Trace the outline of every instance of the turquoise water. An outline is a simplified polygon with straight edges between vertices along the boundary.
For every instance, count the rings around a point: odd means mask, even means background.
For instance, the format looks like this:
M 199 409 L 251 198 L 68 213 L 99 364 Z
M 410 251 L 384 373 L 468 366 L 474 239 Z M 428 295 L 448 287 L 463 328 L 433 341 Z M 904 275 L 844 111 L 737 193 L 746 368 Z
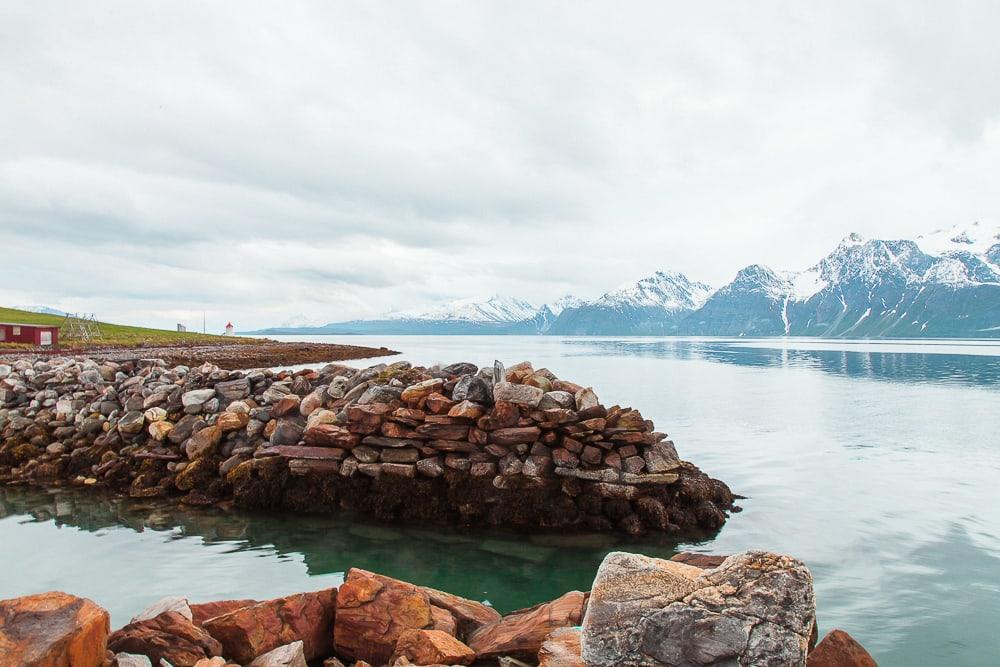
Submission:
M 603 553 L 619 547 L 667 557 L 677 548 L 724 553 L 750 548 L 773 549 L 803 558 L 815 575 L 821 631 L 841 626 L 860 639 L 883 665 L 976 665 L 1000 663 L 1000 466 L 1000 344 L 975 341 L 924 342 L 786 341 L 516 337 L 348 337 L 346 342 L 390 346 L 416 363 L 529 359 L 569 379 L 594 386 L 605 403 L 637 406 L 676 441 L 680 454 L 748 497 L 716 538 L 700 543 L 638 542 L 600 536 L 519 538 L 500 534 L 454 534 L 352 521 L 345 517 L 262 516 L 113 501 L 86 495 L 2 491 L 0 598 L 55 588 L 88 595 L 111 609 L 116 624 L 164 594 L 185 593 L 196 599 L 267 596 L 337 584 L 346 568 L 356 565 L 492 602 L 504 612 L 551 598 L 571 589 L 588 587 Z

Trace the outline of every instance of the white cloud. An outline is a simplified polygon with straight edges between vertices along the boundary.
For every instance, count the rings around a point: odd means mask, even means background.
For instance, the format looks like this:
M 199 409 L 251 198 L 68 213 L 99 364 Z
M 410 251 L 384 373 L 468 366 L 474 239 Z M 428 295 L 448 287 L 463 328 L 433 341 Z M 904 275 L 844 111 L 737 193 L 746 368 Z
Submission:
M 901 5 L 769 3 L 695 7 L 689 4 L 469 3 L 234 3 L 6 3 L 0 13 L 0 242 L 7 251 L 0 269 L 0 303 L 41 303 L 164 327 L 205 310 L 248 327 L 277 323 L 302 312 L 321 320 L 350 319 L 472 294 L 506 293 L 538 302 L 571 292 L 592 296 L 625 280 L 669 268 L 719 285 L 752 261 L 797 269 L 811 264 L 850 230 L 869 236 L 909 236 L 954 222 L 1000 217 L 1000 195 L 993 182 L 1000 156 L 994 4 L 983 1 L 940 10 L 933 2 Z

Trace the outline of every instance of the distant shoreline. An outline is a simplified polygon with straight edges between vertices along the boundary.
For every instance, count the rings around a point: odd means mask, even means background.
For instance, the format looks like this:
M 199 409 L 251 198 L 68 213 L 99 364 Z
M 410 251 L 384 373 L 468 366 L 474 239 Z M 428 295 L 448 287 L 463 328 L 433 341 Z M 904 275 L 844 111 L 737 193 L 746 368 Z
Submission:
M 192 366 L 210 362 L 230 370 L 237 370 L 361 359 L 397 355 L 401 353 L 384 347 L 372 347 L 323 343 L 299 343 L 264 340 L 249 342 L 244 339 L 234 339 L 232 343 L 183 343 L 156 345 L 109 346 L 100 344 L 69 349 L 45 351 L 34 349 L 0 351 L 0 363 L 48 356 L 83 355 L 98 360 L 123 361 L 144 358 L 162 358 L 170 363 Z

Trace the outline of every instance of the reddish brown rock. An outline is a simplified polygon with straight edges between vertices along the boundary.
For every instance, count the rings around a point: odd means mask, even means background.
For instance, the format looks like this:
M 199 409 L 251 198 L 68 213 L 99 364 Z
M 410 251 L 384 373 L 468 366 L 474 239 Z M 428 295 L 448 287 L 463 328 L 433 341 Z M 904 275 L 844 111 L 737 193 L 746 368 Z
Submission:
M 477 419 L 484 414 L 484 407 L 477 403 L 468 400 L 464 400 L 452 406 L 448 412 L 448 416 L 471 419 Z
M 458 624 L 453 614 L 449 611 L 441 607 L 431 604 L 432 622 L 432 629 L 442 631 L 450 635 L 458 637 Z
M 307 445 L 319 447 L 334 447 L 346 449 L 353 449 L 360 441 L 359 436 L 340 426 L 332 424 L 317 424 L 308 428 L 304 431 L 303 438 Z
M 222 436 L 222 430 L 217 426 L 207 426 L 192 435 L 185 445 L 185 450 L 189 459 L 194 459 L 213 454 L 221 440 Z
M 109 630 L 109 613 L 89 600 L 58 592 L 49 592 L 0 601 L 0 653 L 5 665 L 29 665 L 33 667 L 98 667 L 104 661 Z
M 720 566 L 728 556 L 720 555 L 705 554 L 690 552 L 681 552 L 671 557 L 670 560 L 705 569 L 710 569 Z
M 421 436 L 433 439 L 452 440 L 463 440 L 467 438 L 469 430 L 469 426 L 458 424 L 445 424 L 425 423 L 415 428 L 417 433 Z
M 247 426 L 250 418 L 248 413 L 225 412 L 219 415 L 219 416 L 216 424 L 223 433 L 239 430 Z
M 492 431 L 489 435 L 489 442 L 507 446 L 519 444 L 530 444 L 537 440 L 541 434 L 541 430 L 535 426 L 517 428 L 519 427 L 502 428 Z
M 581 635 L 580 630 L 573 628 L 560 628 L 553 631 L 542 644 L 538 654 L 538 667 L 587 667 L 581 656 Z
M 345 582 L 339 590 L 334 635 L 335 650 L 340 656 L 382 665 L 389 661 L 394 652 L 400 635 L 407 630 L 431 629 L 433 622 L 431 604 L 428 594 L 414 585 L 355 568 L 348 571 Z
M 446 415 L 456 403 L 449 398 L 439 393 L 434 392 L 425 398 L 424 403 L 426 410 L 436 415 Z
M 476 654 L 466 645 L 454 637 L 444 632 L 437 630 L 410 630 L 402 631 L 397 641 L 393 662 L 403 656 L 416 665 L 469 665 L 475 660 Z
M 371 434 L 379 431 L 385 414 L 390 411 L 390 407 L 385 404 L 378 403 L 359 406 L 357 405 L 347 408 L 348 425 L 347 429 L 354 433 L 365 434 Z
M 444 384 L 444 380 L 439 378 L 433 378 L 410 386 L 403 390 L 400 398 L 412 407 L 433 393 L 442 388 Z
M 328 589 L 315 592 L 298 594 L 263 602 L 206 620 L 204 628 L 222 644 L 226 656 L 242 664 L 248 663 L 258 656 L 280 646 L 301 640 L 307 661 L 328 654 L 332 651 L 331 639 L 337 601 L 337 589 Z
M 424 421 L 426 415 L 422 410 L 407 408 L 399 408 L 392 413 L 391 418 L 393 420 L 409 426 L 415 426 Z
M 189 620 L 181 612 L 167 611 L 151 619 L 131 623 L 118 630 L 109 637 L 107 645 L 110 651 L 130 653 L 148 656 L 156 665 L 162 659 L 177 667 L 192 667 L 201 660 L 222 655 L 222 645 L 207 632 Z
M 493 608 L 478 602 L 466 599 L 452 594 L 427 587 L 419 587 L 423 592 L 427 594 L 432 604 L 448 611 L 454 616 L 458 626 L 458 637 L 464 639 L 483 626 L 495 623 L 501 620 L 501 615 Z
M 475 651 L 479 659 L 494 659 L 506 655 L 520 658 L 531 659 L 536 657 L 545 639 L 557 628 L 579 626 L 582 620 L 586 598 L 584 592 L 572 591 L 553 601 L 515 612 L 503 617 L 501 621 L 483 627 L 471 635 L 468 641 L 469 646 Z
M 190 604 L 193 622 L 198 625 L 202 625 L 208 619 L 223 615 L 241 608 L 254 605 L 259 603 L 259 601 L 250 599 L 240 599 L 236 600 L 213 601 L 204 603 Z
M 299 409 L 300 397 L 294 394 L 290 394 L 283 397 L 272 406 L 271 413 L 272 417 L 279 418 L 298 412 Z
M 483 430 L 489 431 L 516 426 L 520 418 L 520 410 L 516 404 L 498 399 L 489 414 L 480 418 L 478 422 L 478 427 Z
M 808 656 L 807 661 L 807 667 L 877 667 L 877 663 L 863 647 L 847 633 L 839 629 L 835 629 L 828 633 Z

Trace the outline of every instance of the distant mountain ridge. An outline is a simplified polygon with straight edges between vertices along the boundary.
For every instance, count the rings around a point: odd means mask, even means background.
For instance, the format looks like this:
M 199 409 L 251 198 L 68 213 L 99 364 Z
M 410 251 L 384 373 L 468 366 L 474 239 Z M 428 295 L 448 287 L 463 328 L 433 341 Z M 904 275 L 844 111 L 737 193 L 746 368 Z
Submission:
M 715 290 L 680 273 L 667 270 L 617 288 L 589 301 L 567 295 L 549 305 L 537 307 L 523 300 L 496 295 L 485 299 L 462 299 L 425 311 L 398 311 L 375 320 L 332 323 L 318 327 L 283 327 L 252 332 L 259 334 L 499 334 L 896 337 L 1000 337 L 1000 227 L 975 223 L 936 231 L 913 240 L 867 240 L 856 234 L 849 235 L 830 253 L 804 272 L 780 271 L 757 263 L 741 269 L 731 282 Z

